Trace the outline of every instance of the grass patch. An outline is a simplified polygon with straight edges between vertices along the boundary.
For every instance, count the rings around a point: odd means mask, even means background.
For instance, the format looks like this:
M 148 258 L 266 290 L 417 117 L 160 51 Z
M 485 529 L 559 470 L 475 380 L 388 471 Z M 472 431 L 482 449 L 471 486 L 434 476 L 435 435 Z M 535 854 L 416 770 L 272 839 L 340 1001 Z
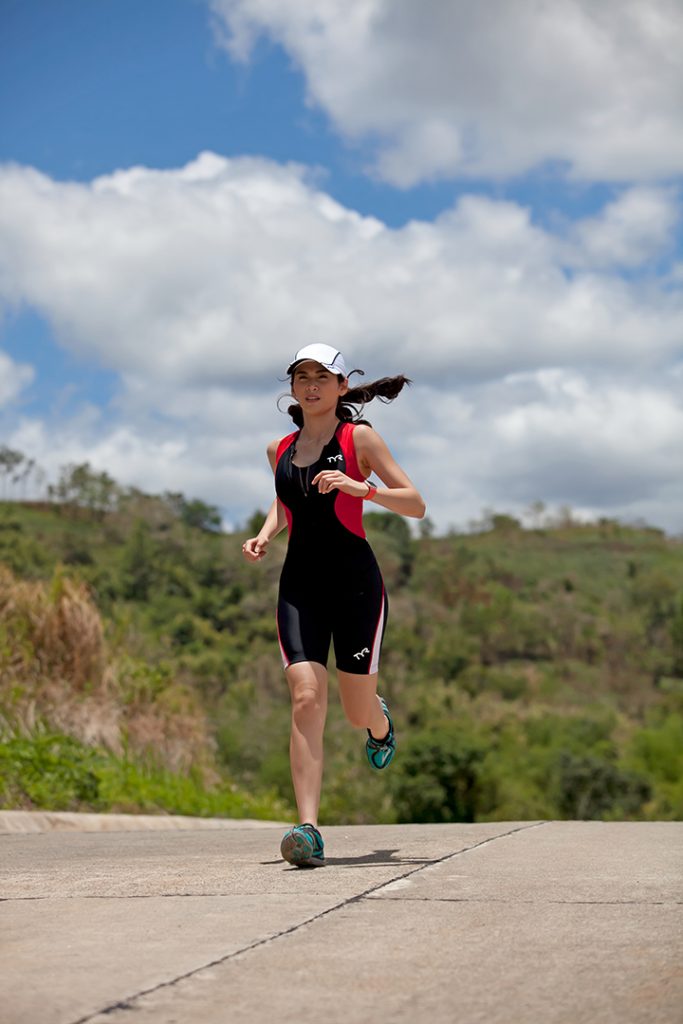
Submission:
M 53 732 L 41 732 L 28 737 L 14 736 L 0 739 L 0 806 L 24 809 L 134 813 L 164 813 L 206 817 L 254 818 L 268 820 L 290 820 L 293 810 L 272 792 L 263 792 L 253 795 L 224 780 L 213 786 L 204 783 L 199 773 L 174 773 L 150 760 L 142 761 L 119 757 L 102 748 L 88 746 L 70 736 Z

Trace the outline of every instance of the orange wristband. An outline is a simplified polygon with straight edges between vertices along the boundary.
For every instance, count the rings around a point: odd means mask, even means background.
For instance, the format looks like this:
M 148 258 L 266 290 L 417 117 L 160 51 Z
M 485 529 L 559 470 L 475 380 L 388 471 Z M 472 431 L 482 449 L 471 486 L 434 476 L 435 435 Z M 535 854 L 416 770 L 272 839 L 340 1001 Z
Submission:
M 366 483 L 368 487 L 368 491 L 366 495 L 363 496 L 363 500 L 372 500 L 377 492 L 377 487 L 366 480 Z

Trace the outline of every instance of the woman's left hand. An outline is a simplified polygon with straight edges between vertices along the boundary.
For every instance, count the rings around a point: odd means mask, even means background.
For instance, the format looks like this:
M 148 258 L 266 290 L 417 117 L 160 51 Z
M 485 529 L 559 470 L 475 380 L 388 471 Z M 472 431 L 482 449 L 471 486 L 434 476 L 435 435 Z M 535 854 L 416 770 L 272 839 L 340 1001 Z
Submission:
M 368 490 L 367 484 L 362 481 L 355 480 L 340 471 L 334 470 L 324 470 L 316 475 L 311 482 L 312 486 L 317 486 L 320 493 L 328 493 L 333 490 L 338 490 L 346 494 L 356 497 L 364 497 Z

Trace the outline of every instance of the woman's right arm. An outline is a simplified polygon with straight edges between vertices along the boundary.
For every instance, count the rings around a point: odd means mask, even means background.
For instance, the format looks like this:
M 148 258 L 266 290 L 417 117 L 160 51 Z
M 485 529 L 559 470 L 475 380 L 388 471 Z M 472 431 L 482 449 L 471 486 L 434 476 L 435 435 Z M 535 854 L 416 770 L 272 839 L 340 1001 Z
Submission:
M 266 555 L 269 542 L 287 526 L 285 511 L 276 496 L 273 502 L 261 528 L 257 536 L 249 539 L 244 543 L 242 548 L 243 554 L 247 561 L 254 562 L 261 560 Z M 271 467 L 275 473 L 278 440 L 274 440 L 268 447 L 268 457 Z

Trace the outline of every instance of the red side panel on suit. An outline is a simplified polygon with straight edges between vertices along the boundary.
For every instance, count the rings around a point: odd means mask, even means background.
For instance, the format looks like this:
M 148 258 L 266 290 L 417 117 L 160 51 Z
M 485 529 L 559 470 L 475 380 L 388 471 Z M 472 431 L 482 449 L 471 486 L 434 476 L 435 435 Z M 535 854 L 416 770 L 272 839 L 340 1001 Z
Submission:
M 299 432 L 297 431 L 281 439 L 276 450 L 276 466 L 282 456 L 294 442 Z M 288 525 L 288 530 L 291 534 L 293 519 L 292 514 L 289 508 L 278 498 L 279 501 L 285 513 Z
M 344 527 L 354 534 L 362 538 L 366 536 L 362 523 L 363 505 L 362 499 L 339 492 L 335 501 L 335 514 Z M 353 436 L 355 425 L 348 423 L 344 423 L 339 432 L 339 441 L 345 462 L 345 471 L 347 476 L 360 481 L 364 480 L 357 461 Z

